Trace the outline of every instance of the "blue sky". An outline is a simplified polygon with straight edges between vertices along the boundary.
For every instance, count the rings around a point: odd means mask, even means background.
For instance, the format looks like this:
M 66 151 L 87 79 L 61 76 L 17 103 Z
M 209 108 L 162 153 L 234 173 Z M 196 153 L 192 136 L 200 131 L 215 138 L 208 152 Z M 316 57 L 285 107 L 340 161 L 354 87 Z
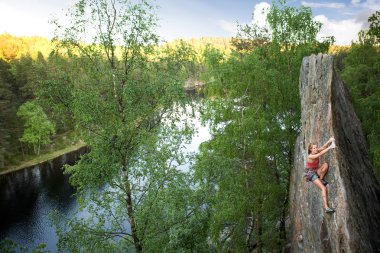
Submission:
M 155 0 L 156 4 L 160 7 L 157 12 L 160 22 L 160 26 L 157 30 L 158 34 L 168 41 L 178 38 L 223 37 L 230 37 L 236 35 L 236 22 L 243 24 L 252 22 L 252 15 L 258 23 L 264 23 L 264 17 L 261 13 L 261 9 L 270 5 L 272 1 L 242 0 Z M 334 1 L 322 0 L 288 0 L 288 5 L 297 6 L 304 5 L 312 8 L 314 18 L 324 24 L 320 36 L 335 35 L 338 44 L 347 45 L 353 40 L 357 40 L 357 32 L 368 27 L 367 20 L 369 15 L 380 9 L 380 0 L 338 0 Z M 62 18 L 66 8 L 73 4 L 76 0 L 0 0 L 0 33 L 6 32 L 19 36 L 30 36 L 35 35 L 52 38 L 52 28 L 48 23 L 54 16 Z

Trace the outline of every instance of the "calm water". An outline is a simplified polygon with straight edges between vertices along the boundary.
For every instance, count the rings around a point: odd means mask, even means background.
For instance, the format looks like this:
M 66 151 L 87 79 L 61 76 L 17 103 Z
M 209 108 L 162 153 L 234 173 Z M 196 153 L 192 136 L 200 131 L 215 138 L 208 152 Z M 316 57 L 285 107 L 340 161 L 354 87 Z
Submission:
M 0 177 L 0 210 L 1 214 L 0 225 L 0 241 L 7 237 L 22 245 L 32 249 L 41 243 L 47 243 L 46 249 L 51 250 L 52 252 L 56 251 L 56 246 L 57 238 L 55 233 L 55 229 L 50 226 L 48 215 L 52 210 L 57 209 L 61 212 L 69 216 L 73 214 L 77 209 L 76 199 L 73 196 L 74 191 L 68 182 L 68 176 L 63 174 L 61 168 L 55 168 L 51 165 L 42 168 L 38 166 L 31 169 L 16 172 Z

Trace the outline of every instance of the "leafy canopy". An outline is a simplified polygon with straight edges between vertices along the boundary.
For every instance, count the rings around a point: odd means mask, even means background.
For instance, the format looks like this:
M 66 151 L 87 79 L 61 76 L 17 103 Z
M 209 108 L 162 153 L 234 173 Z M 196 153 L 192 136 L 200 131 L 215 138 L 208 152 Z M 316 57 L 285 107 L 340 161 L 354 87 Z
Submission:
M 32 144 L 35 152 L 38 155 L 40 151 L 41 145 L 45 145 L 51 142 L 51 135 L 55 134 L 55 125 L 50 121 L 45 113 L 41 107 L 32 101 L 28 101 L 20 107 L 17 113 L 18 116 L 24 119 L 25 123 L 25 129 L 23 135 L 20 140 L 27 143 Z

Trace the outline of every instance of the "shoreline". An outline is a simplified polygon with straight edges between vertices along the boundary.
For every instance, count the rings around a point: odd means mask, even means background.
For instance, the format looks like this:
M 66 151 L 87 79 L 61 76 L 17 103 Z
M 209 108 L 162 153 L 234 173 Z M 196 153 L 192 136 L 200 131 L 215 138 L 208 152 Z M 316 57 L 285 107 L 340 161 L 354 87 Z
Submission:
M 0 176 L 12 173 L 18 171 L 30 168 L 30 167 L 34 167 L 40 164 L 42 164 L 51 161 L 60 157 L 65 154 L 66 154 L 78 151 L 83 148 L 87 145 L 81 141 L 76 144 L 72 146 L 59 150 L 55 151 L 51 153 L 42 155 L 38 158 L 28 161 L 25 162 L 19 165 L 11 166 L 4 170 L 0 171 Z

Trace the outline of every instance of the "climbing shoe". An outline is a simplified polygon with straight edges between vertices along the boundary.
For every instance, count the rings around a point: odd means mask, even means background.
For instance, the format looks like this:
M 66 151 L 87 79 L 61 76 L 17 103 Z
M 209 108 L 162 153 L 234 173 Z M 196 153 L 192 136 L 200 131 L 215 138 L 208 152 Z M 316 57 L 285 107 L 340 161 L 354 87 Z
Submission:
M 322 179 L 321 180 L 322 184 L 326 186 L 328 183 L 326 180 Z
M 335 212 L 335 210 L 328 207 L 326 208 L 325 209 L 326 214 L 327 213 L 331 213 Z

